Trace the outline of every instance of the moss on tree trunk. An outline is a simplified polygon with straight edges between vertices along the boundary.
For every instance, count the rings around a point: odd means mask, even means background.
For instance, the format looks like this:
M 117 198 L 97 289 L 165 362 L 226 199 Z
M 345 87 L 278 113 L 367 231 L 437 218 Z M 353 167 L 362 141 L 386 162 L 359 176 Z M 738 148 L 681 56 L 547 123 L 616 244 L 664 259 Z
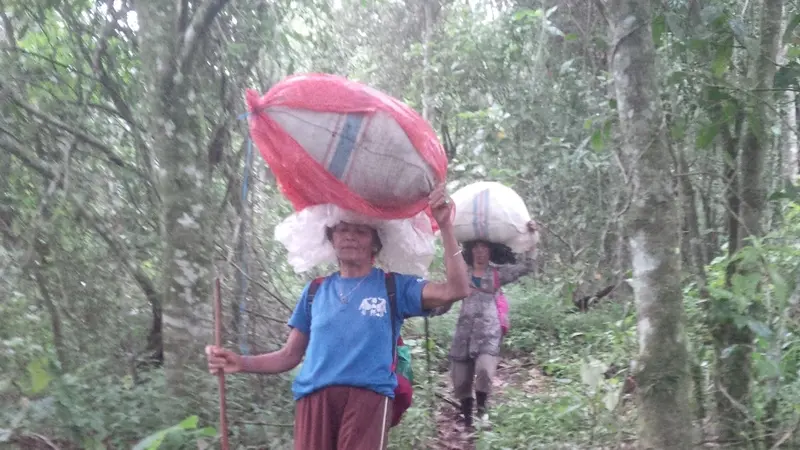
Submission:
M 615 0 L 608 3 L 608 17 L 613 33 L 612 73 L 614 77 L 620 122 L 625 140 L 625 149 L 629 161 L 633 161 L 632 173 L 633 197 L 628 219 L 639 336 L 639 352 L 636 373 L 640 423 L 640 449 L 686 449 L 691 447 L 692 428 L 689 401 L 690 382 L 684 312 L 679 272 L 680 268 L 680 223 L 676 189 L 670 170 L 672 159 L 658 87 L 656 83 L 655 52 L 650 23 L 651 17 L 650 2 L 646 0 Z

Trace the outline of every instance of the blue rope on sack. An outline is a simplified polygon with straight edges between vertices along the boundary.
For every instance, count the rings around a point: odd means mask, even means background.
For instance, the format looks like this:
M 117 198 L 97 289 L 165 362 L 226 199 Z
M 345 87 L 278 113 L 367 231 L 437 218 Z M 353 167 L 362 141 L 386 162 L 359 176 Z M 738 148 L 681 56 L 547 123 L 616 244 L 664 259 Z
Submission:
M 245 355 L 249 354 L 249 346 L 247 340 L 247 292 L 248 286 L 246 244 L 247 219 L 248 219 L 247 199 L 249 187 L 249 175 L 251 170 L 252 162 L 253 146 L 252 139 L 248 137 L 247 144 L 247 151 L 242 182 L 241 197 L 242 210 L 243 212 L 239 243 L 240 247 L 238 252 L 241 256 L 241 267 L 238 273 L 241 295 L 239 303 L 239 345 L 241 354 Z M 240 120 L 247 117 L 249 113 L 240 116 Z

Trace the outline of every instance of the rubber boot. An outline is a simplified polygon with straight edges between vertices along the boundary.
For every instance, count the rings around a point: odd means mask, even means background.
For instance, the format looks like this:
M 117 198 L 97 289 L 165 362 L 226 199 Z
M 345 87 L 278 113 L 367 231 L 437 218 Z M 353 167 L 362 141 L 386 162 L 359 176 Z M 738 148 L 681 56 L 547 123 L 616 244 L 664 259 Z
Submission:
M 474 398 L 467 398 L 461 399 L 461 413 L 464 419 L 464 423 L 465 427 L 470 428 L 473 426 L 472 415 L 472 411 Z
M 477 406 L 476 408 L 477 412 L 477 416 L 482 419 L 487 412 L 487 405 L 488 393 L 476 391 L 476 396 Z

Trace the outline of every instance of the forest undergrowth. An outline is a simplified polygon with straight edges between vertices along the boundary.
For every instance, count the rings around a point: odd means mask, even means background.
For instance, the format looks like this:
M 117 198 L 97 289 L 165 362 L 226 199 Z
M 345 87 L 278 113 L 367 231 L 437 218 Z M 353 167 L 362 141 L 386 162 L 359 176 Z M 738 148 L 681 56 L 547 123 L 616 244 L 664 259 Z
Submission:
M 571 300 L 530 281 L 507 290 L 511 305 L 512 327 L 503 344 L 503 356 L 493 383 L 494 391 L 490 398 L 490 424 L 467 435 L 456 422 L 458 412 L 450 387 L 446 357 L 458 313 L 456 309 L 444 317 L 431 321 L 433 389 L 418 387 L 415 404 L 402 424 L 392 431 L 391 449 L 443 449 L 612 448 L 623 448 L 632 441 L 635 431 L 630 394 L 623 392 L 627 369 L 636 349 L 635 322 L 630 306 L 622 299 L 609 300 L 585 313 L 575 312 Z M 425 374 L 424 339 L 413 340 L 415 373 Z M 421 337 L 421 321 L 415 321 L 408 331 Z
M 456 410 L 449 385 L 447 354 L 459 308 L 430 321 L 430 374 L 426 373 L 426 360 L 423 319 L 410 319 L 404 330 L 405 341 L 412 349 L 415 378 L 415 399 L 400 425 L 391 431 L 390 449 L 450 448 L 552 448 L 569 443 L 566 448 L 596 448 L 629 440 L 635 431 L 630 413 L 632 402 L 617 402 L 626 370 L 635 349 L 635 320 L 624 300 L 611 300 L 585 313 L 574 312 L 569 300 L 530 280 L 509 289 L 513 327 L 504 342 L 504 356 L 497 373 L 491 404 L 491 426 L 472 437 L 463 436 L 455 424 Z M 21 448 L 104 449 L 140 448 L 149 449 L 215 448 L 218 411 L 216 380 L 206 372 L 193 373 L 206 390 L 198 390 L 193 405 L 178 404 L 165 397 L 164 376 L 158 371 L 121 376 L 107 375 L 90 365 L 64 376 L 56 376 L 51 362 L 42 360 L 29 366 L 27 374 L 5 382 L 5 395 L 13 395 L 14 389 L 26 394 L 16 410 L 3 412 L 4 432 L 15 430 L 15 441 Z M 226 376 L 228 420 L 230 424 L 232 448 L 290 448 L 292 427 L 291 379 L 294 373 L 283 376 Z M 185 417 L 188 410 L 197 414 Z
M 494 381 L 494 392 L 490 399 L 490 426 L 470 436 L 464 434 L 456 423 L 457 409 L 449 384 L 447 355 L 459 308 L 429 321 L 430 374 L 427 369 L 423 319 L 410 319 L 404 327 L 404 341 L 412 348 L 415 389 L 414 405 L 407 411 L 402 423 L 391 431 L 390 449 L 635 449 L 636 416 L 630 367 L 637 351 L 636 322 L 631 298 L 621 294 L 607 297 L 586 312 L 577 312 L 563 284 L 551 285 L 528 279 L 508 288 L 512 327 L 503 344 L 503 357 Z M 59 377 L 52 359 L 40 359 L 27 366 L 27 371 L 1 380 L 0 401 L 15 408 L 5 408 L 0 415 L 0 438 L 10 438 L 13 448 L 36 449 L 195 449 L 218 448 L 218 394 L 215 377 L 202 370 L 191 373 L 198 387 L 192 404 L 176 402 L 165 396 L 166 388 L 163 373 L 157 370 L 120 375 L 97 369 L 108 362 L 99 361 Z M 226 376 L 231 449 L 291 449 L 293 404 L 289 385 L 297 369 L 281 376 Z M 701 362 L 700 388 L 691 397 L 710 403 L 709 362 Z M 714 437 L 698 425 L 695 440 L 699 447 L 713 447 Z M 685 304 L 691 318 L 699 309 L 690 284 L 686 289 Z M 702 339 L 702 326 L 688 330 L 691 341 Z

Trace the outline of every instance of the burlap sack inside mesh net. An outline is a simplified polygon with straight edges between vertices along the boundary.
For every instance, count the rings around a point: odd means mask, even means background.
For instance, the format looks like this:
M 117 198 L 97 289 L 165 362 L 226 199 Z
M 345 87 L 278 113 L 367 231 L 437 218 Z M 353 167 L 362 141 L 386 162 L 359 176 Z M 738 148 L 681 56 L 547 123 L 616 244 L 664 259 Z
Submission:
M 416 150 L 404 131 L 389 114 L 379 111 L 373 114 L 357 113 L 344 114 L 294 109 L 283 107 L 272 107 L 264 111 L 275 121 L 308 153 L 329 172 L 348 186 L 353 192 L 374 205 L 382 207 L 415 202 L 425 198 L 435 185 L 435 172 Z

